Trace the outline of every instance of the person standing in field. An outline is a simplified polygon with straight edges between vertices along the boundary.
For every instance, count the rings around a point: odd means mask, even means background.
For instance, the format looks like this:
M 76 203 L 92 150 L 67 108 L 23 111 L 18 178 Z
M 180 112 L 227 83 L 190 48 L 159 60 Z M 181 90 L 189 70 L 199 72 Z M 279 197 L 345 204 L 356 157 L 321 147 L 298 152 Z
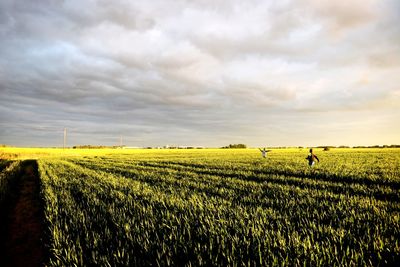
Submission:
M 312 148 L 308 151 L 310 152 L 308 156 L 306 158 L 308 161 L 310 167 L 313 167 L 315 163 L 315 161 L 316 159 L 319 163 L 319 160 L 317 156 L 313 153 L 313 149 Z
M 271 151 L 272 150 L 266 150 L 266 148 L 261 149 L 260 147 L 259 149 L 261 153 L 263 158 L 266 158 L 267 157 L 267 153 Z

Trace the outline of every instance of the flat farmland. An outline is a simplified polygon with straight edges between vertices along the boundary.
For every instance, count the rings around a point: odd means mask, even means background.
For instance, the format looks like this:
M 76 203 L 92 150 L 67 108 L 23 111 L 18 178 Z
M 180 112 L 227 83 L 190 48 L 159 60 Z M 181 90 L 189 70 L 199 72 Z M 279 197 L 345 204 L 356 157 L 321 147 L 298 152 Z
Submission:
M 308 149 L 273 149 L 264 160 L 257 149 L 121 150 L 64 150 L 38 149 L 34 150 L 2 149 L 1 153 L 7 160 L 1 173 L 2 180 L 27 158 L 33 158 L 40 186 L 39 198 L 42 206 L 44 254 L 42 260 L 49 266 L 197 266 L 201 265 L 228 266 L 383 266 L 393 264 L 400 261 L 400 149 L 333 149 L 329 151 L 315 150 L 320 162 L 310 169 L 307 162 Z

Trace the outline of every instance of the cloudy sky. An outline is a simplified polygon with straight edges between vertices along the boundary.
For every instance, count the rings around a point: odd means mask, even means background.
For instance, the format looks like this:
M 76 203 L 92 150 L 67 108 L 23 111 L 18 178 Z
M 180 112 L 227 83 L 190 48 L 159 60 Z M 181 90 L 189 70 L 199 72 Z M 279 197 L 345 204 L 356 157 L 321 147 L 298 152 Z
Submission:
M 1 0 L 0 5 L 0 143 L 21 146 L 62 146 L 64 126 L 68 129 L 68 145 L 91 144 L 116 145 L 122 135 L 124 144 L 131 146 L 194 145 L 217 147 L 233 143 L 244 143 L 250 146 L 271 146 L 364 145 L 400 143 L 400 1 L 396 0 L 284 0 L 280 1 L 200 0 L 75 1 L 19 1 Z

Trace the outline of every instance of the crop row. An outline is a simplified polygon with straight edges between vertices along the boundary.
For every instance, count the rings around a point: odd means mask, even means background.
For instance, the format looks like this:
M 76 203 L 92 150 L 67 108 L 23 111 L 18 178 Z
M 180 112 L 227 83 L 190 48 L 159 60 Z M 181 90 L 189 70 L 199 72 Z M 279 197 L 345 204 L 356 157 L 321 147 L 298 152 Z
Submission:
M 251 157 L 222 156 L 211 159 L 190 157 L 186 159 L 166 157 L 142 158 L 129 155 L 111 155 L 113 156 L 38 160 L 46 206 L 45 215 L 51 235 L 51 265 L 101 265 L 105 266 L 126 265 L 230 265 L 248 266 L 259 265 L 292 265 L 339 266 L 390 264 L 399 260 L 400 254 L 400 214 L 399 193 L 396 183 L 397 170 L 383 161 L 371 167 L 366 167 L 371 160 L 364 155 L 350 155 L 354 161 L 352 167 L 343 162 L 342 156 L 326 157 L 326 163 L 314 170 L 304 169 L 300 160 L 295 159 L 272 157 L 267 162 Z M 335 164 L 335 157 L 344 171 L 352 172 L 340 180 L 340 171 Z M 292 166 L 279 163 L 291 159 Z

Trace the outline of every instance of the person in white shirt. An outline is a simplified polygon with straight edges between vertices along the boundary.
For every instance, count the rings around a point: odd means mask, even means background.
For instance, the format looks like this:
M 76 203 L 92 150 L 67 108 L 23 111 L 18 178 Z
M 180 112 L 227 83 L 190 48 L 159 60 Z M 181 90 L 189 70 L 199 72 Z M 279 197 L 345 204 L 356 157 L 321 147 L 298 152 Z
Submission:
M 259 149 L 261 153 L 263 158 L 266 158 L 267 157 L 267 153 L 271 151 L 272 150 L 266 150 L 266 148 L 261 149 L 260 147 Z

